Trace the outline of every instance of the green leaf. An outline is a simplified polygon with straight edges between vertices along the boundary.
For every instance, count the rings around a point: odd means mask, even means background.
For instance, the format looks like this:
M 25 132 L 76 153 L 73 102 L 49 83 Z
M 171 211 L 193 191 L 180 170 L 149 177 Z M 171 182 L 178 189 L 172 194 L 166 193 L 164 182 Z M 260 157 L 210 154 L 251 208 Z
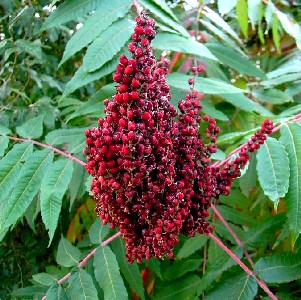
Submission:
M 72 177 L 73 169 L 73 162 L 68 159 L 59 159 L 53 164 L 48 171 L 47 176 L 45 176 L 42 182 L 41 189 L 40 199 L 41 211 L 42 218 L 49 235 L 49 244 L 51 244 L 52 239 L 54 235 L 57 225 L 62 204 L 62 200 L 65 193 Z
M 237 300 L 249 300 L 254 299 L 257 293 L 258 289 L 257 283 L 254 277 L 249 275 L 245 273 L 242 273 L 234 277 L 221 282 L 212 289 L 206 296 L 206 300 L 226 299 Z
M 51 275 L 47 273 L 39 273 L 32 276 L 33 278 L 36 282 L 46 286 L 50 286 L 57 282 L 57 278 L 52 275 Z
M 122 238 L 120 237 L 116 239 L 111 243 L 111 245 L 113 250 L 115 254 L 122 274 L 130 286 L 140 298 L 144 300 L 145 299 L 144 292 L 143 282 L 141 274 L 138 265 L 135 261 L 131 264 L 130 265 L 126 259 L 125 246 L 125 244 Z
M 94 258 L 94 271 L 96 279 L 100 286 L 103 290 L 104 294 L 104 300 L 117 300 L 128 299 L 127 291 L 124 285 L 123 280 L 120 274 L 118 264 L 116 258 L 114 254 L 108 246 L 103 247 L 99 246 L 96 251 Z
M 282 104 L 288 102 L 292 102 L 294 101 L 290 95 L 286 92 L 276 89 L 266 89 L 258 88 L 260 89 L 253 90 L 252 93 L 253 96 L 261 101 L 268 103 L 275 104 Z
M 271 79 L 282 76 L 292 73 L 300 73 L 301 67 L 301 62 L 298 60 L 291 60 L 286 63 L 282 64 L 276 69 L 268 73 L 267 74 L 267 78 L 270 79 Z
M 248 7 L 247 0 L 238 0 L 236 7 L 237 18 L 241 28 L 242 32 L 247 39 L 248 37 Z
M 273 86 L 278 85 L 289 82 L 294 81 L 295 81 L 301 78 L 301 72 L 297 73 L 292 73 L 283 75 L 276 78 L 272 78 L 267 80 L 262 81 L 261 84 L 261 85 L 266 86 Z
M 210 52 L 206 46 L 196 41 L 191 38 L 187 38 L 179 35 L 165 32 L 161 33 L 157 33 L 156 37 L 152 43 L 152 47 L 162 50 L 167 50 L 178 51 L 184 53 L 188 53 L 197 55 L 202 57 L 206 57 L 215 60 L 217 60 L 215 56 Z
M 117 54 L 124 45 L 129 38 L 132 31 L 132 25 L 128 19 L 122 19 L 115 22 L 108 28 L 99 35 L 88 48 L 85 56 L 83 60 L 83 65 L 82 65 L 84 72 L 91 72 L 95 71 L 100 68 L 106 63 L 112 59 L 115 54 Z
M 261 0 L 248 0 L 248 15 L 252 25 L 252 29 L 254 30 L 259 20 L 259 11 Z
M 27 159 L 20 172 L 19 179 L 15 183 L 15 187 L 5 206 L 1 211 L 0 222 L 0 236 L 3 237 L 9 227 L 17 221 L 24 213 L 37 193 L 39 189 L 44 176 L 47 170 L 53 159 L 53 151 L 46 149 L 45 150 L 37 151 Z
M 82 17 L 87 13 L 92 11 L 98 8 L 102 4 L 102 0 L 74 0 L 70 1 L 67 1 L 58 6 L 50 15 L 45 21 L 42 27 L 39 31 L 40 32 L 67 22 L 71 20 L 74 20 L 80 17 Z
M 10 129 L 5 127 L 1 125 L 0 126 L 0 135 L 5 135 L 3 136 L 11 134 L 11 130 Z
M 15 42 L 16 48 L 18 52 L 24 52 L 30 55 L 35 57 L 39 60 L 42 60 L 43 54 L 41 46 L 41 42 L 40 40 L 36 40 L 32 42 L 28 40 L 27 40 L 20 39 Z
M 60 284 L 56 283 L 57 284 L 52 285 L 49 289 L 46 294 L 46 299 L 55 300 L 68 300 L 69 298 L 66 293 L 64 288 Z
M 197 77 L 195 85 L 195 89 L 199 91 L 199 92 L 203 92 L 208 94 L 212 94 L 229 93 L 231 94 L 236 93 L 240 93 L 244 91 L 242 90 L 237 88 L 220 80 L 200 77 Z M 188 79 L 192 77 L 191 76 L 178 73 L 171 73 L 171 74 L 167 76 L 167 81 L 169 85 L 180 89 L 189 90 L 188 81 Z
M 265 73 L 259 68 L 258 68 L 252 63 L 248 57 L 245 57 L 236 51 L 228 47 L 220 45 L 222 44 L 220 43 L 207 43 L 207 46 L 210 50 L 219 60 L 232 68 L 237 71 L 241 74 L 244 74 L 263 79 L 267 78 L 266 77 Z
M 75 32 L 70 39 L 67 44 L 61 61 L 59 67 L 74 54 L 82 49 L 92 42 L 96 38 L 106 29 L 110 30 L 110 25 L 119 18 L 123 17 L 127 12 L 132 4 L 132 1 L 128 0 L 113 0 L 106 4 L 108 5 L 103 5 L 90 16 L 81 28 Z
M 89 237 L 92 243 L 95 244 L 99 245 L 105 238 L 109 232 L 110 228 L 108 224 L 104 225 L 102 223 L 99 217 L 97 217 L 95 221 L 91 226 L 89 230 Z
M 301 229 L 301 128 L 300 124 L 283 124 L 280 131 L 281 133 L 280 142 L 284 145 L 289 157 L 290 176 L 288 192 L 285 199 L 287 210 L 287 215 L 289 222 L 292 238 L 293 246 L 300 233 Z
M 218 208 L 219 211 L 225 219 L 231 222 L 231 223 L 245 225 L 254 225 L 255 223 L 255 221 L 253 217 L 248 214 L 244 212 L 237 212 L 237 209 L 232 208 L 224 205 L 219 205 Z
M 157 0 L 140 0 L 139 3 L 147 9 L 163 22 L 166 26 L 170 27 L 186 37 L 190 37 L 190 36 L 186 29 L 170 15 L 169 11 L 167 12 L 163 9 L 167 7 L 166 6 L 162 7 L 155 2 L 160 2 L 161 4 L 161 1 Z
M 202 235 L 197 233 L 194 237 L 191 237 L 186 240 L 183 245 L 179 252 L 178 251 L 177 257 L 178 259 L 182 259 L 188 257 L 198 250 L 200 250 L 206 243 L 208 239 L 209 238 L 205 235 Z
M 275 210 L 277 208 L 280 198 L 284 197 L 288 190 L 289 182 L 289 176 L 290 172 L 289 167 L 289 162 L 288 155 L 283 145 L 274 138 L 268 137 L 264 144 L 260 148 L 257 153 L 257 169 L 258 177 L 260 184 L 264 192 L 274 203 Z
M 9 138 L 5 136 L 0 136 L 0 157 L 2 157 L 4 155 L 5 151 L 8 147 L 9 143 Z
M 4 216 L 1 212 L 3 212 L 9 198 L 8 196 L 13 187 L 15 186 L 16 180 L 18 180 L 21 167 L 21 162 L 25 161 L 32 153 L 33 147 L 32 143 L 23 143 L 21 144 L 17 144 L 7 153 L 5 157 L 0 160 L 0 188 L 1 192 L 0 197 L 0 222 L 2 224 Z
M 230 94 L 219 94 L 224 100 L 236 107 L 241 109 L 245 111 L 253 111 L 265 116 L 270 116 L 274 115 L 267 109 L 263 106 L 258 103 L 253 101 L 241 93 L 232 94 L 228 93 Z
M 118 54 L 112 59 L 112 60 L 106 63 L 103 67 L 96 71 L 91 73 L 85 72 L 83 66 L 82 66 L 77 70 L 75 74 L 68 83 L 67 83 L 61 99 L 64 98 L 79 88 L 92 82 L 98 80 L 108 74 L 113 72 L 115 69 L 119 61 Z
M 39 116 L 32 119 L 30 119 L 21 126 L 18 126 L 16 129 L 17 133 L 22 137 L 27 138 L 31 138 L 33 139 L 41 137 L 43 133 L 43 122 L 44 116 Z
M 237 2 L 237 0 L 228 0 L 226 1 L 222 0 L 218 0 L 218 9 L 220 14 L 222 15 L 226 14 L 232 10 L 235 6 Z
M 257 222 L 257 224 L 251 227 L 244 235 L 243 242 L 250 246 L 254 248 L 259 247 L 264 247 L 270 242 L 273 237 L 276 237 L 277 230 L 280 230 L 281 227 L 285 221 L 285 217 L 284 213 L 279 213 L 275 215 L 273 215 Z
M 51 132 L 47 134 L 45 139 L 47 144 L 54 145 L 59 145 L 72 143 L 72 141 L 77 140 L 82 137 L 85 139 L 84 135 L 84 131 L 87 129 L 82 127 L 80 128 L 58 129 Z
M 279 20 L 284 30 L 295 39 L 296 43 L 298 48 L 301 49 L 301 29 L 297 22 L 294 23 L 288 16 L 289 15 L 285 14 L 279 10 L 277 9 L 275 9 L 275 13 L 276 13 Z
M 45 287 L 29 286 L 30 287 L 20 288 L 15 290 L 11 292 L 11 296 L 15 296 L 14 297 L 13 299 L 17 298 L 26 299 L 40 299 L 44 296 L 45 292 Z
M 91 276 L 88 272 L 81 268 L 76 268 L 72 270 L 71 275 L 68 281 L 69 282 L 68 289 L 68 291 L 67 289 L 69 295 L 72 300 L 93 300 L 98 299 L 98 294 L 95 286 L 94 285 L 93 280 Z
M 155 294 L 153 298 L 155 300 L 174 300 L 193 299 L 197 296 L 199 296 L 201 292 L 200 289 L 200 280 L 199 276 L 195 275 L 190 275 L 182 279 L 178 280 L 169 285 L 166 286 L 160 290 L 156 293 Z
M 259 277 L 263 280 L 268 283 L 277 283 L 290 282 L 297 279 L 301 278 L 301 252 L 299 251 L 296 253 L 282 253 L 267 257 L 262 257 L 256 262 L 255 266 L 255 270 Z
M 202 11 L 203 14 L 212 22 L 219 26 L 221 28 L 235 40 L 240 44 L 241 44 L 241 41 L 239 37 L 236 32 L 232 29 L 230 25 L 221 18 L 219 14 L 212 10 L 206 5 L 205 5 Z
M 170 281 L 172 281 L 180 277 L 189 272 L 195 271 L 200 268 L 201 265 L 203 261 L 203 259 L 199 258 L 190 258 L 178 261 L 174 261 L 171 266 L 167 268 L 167 269 L 163 274 L 164 279 Z
M 67 239 L 62 236 L 58 246 L 57 258 L 56 259 L 57 263 L 65 267 L 72 267 L 77 265 L 81 257 L 81 253 L 79 249 L 72 245 Z
M 158 6 L 166 13 L 172 17 L 176 22 L 179 22 L 178 18 L 175 15 L 169 6 L 166 2 L 165 0 L 152 0 L 151 2 L 155 3 Z
M 225 121 L 229 121 L 229 120 L 228 116 L 221 111 L 216 109 L 212 103 L 210 101 L 202 100 L 202 104 L 203 112 L 208 115 L 218 120 Z
M 272 16 L 272 28 L 273 40 L 278 52 L 280 53 L 281 52 L 280 45 L 280 36 L 278 30 L 279 24 L 279 20 L 276 13 L 273 13 Z
M 115 93 L 115 89 L 114 85 L 109 84 L 101 88 L 101 89 L 91 96 L 91 98 L 80 107 L 73 113 L 68 117 L 67 122 L 77 117 L 85 115 L 94 113 L 101 114 L 102 111 L 103 113 L 104 107 L 103 100 L 110 98 Z

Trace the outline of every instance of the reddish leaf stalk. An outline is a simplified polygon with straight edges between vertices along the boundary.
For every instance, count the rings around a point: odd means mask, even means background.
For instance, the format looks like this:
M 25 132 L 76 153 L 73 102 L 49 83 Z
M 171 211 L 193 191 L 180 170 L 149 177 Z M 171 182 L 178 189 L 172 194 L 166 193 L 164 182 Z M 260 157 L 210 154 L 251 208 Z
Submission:
M 254 277 L 254 278 L 259 285 L 267 294 L 271 299 L 275 300 L 279 300 L 270 290 L 264 281 L 256 277 L 255 273 L 248 268 L 239 258 L 235 253 L 234 253 L 226 246 L 215 236 L 211 233 L 209 233 L 208 236 L 220 247 L 238 264 L 239 264 L 242 269 L 250 276 Z
M 95 248 L 76 266 L 79 268 L 81 268 L 85 266 L 90 259 L 96 252 L 97 248 Z M 118 232 L 106 240 L 101 243 L 102 248 L 103 247 L 105 246 L 121 235 L 121 232 Z M 58 281 L 59 286 L 60 285 L 64 282 L 70 277 L 71 273 L 70 271 L 68 274 L 67 274 Z M 45 295 L 42 299 L 42 300 L 46 300 L 46 296 Z
M 20 142 L 29 142 L 42 147 L 45 148 L 50 149 L 57 153 L 70 159 L 76 162 L 85 167 L 86 165 L 86 163 L 79 159 L 73 156 L 72 154 L 65 152 L 50 145 L 45 144 L 31 139 L 21 138 L 20 138 L 13 136 L 8 136 L 9 139 Z
M 230 226 L 229 224 L 222 215 L 217 209 L 215 205 L 212 202 L 211 204 L 211 208 L 212 208 L 214 212 L 222 222 L 227 229 L 233 237 L 239 246 L 243 247 L 244 249 L 244 253 L 246 257 L 250 263 L 253 268 L 255 267 L 254 263 L 252 259 L 249 254 L 245 248 L 243 243 L 235 232 Z

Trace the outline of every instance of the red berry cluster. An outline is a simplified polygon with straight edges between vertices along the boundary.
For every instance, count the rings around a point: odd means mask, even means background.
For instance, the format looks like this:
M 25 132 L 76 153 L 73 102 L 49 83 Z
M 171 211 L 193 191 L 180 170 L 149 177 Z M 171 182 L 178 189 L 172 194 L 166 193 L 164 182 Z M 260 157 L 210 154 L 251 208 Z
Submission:
M 195 78 L 190 78 L 191 91 L 179 104 L 180 115 L 177 119 L 177 110 L 170 104 L 170 89 L 166 82 L 166 77 L 168 70 L 168 60 L 162 60 L 157 63 L 150 45 L 156 34 L 154 20 L 143 13 L 136 19 L 136 26 L 128 48 L 132 55 L 132 59 L 122 56 L 113 78 L 117 84 L 116 93 L 112 98 L 104 101 L 106 117 L 98 120 L 98 126 L 85 131 L 87 146 L 84 151 L 87 156 L 86 170 L 93 176 L 91 188 L 97 203 L 95 210 L 104 223 L 109 223 L 111 227 L 119 227 L 126 242 L 126 254 L 128 261 L 147 259 L 153 257 L 162 258 L 165 254 L 172 256 L 174 246 L 178 241 L 178 236 L 180 232 L 192 237 L 196 232 L 207 233 L 212 230 L 206 220 L 211 198 L 216 198 L 225 191 L 239 172 L 239 168 L 244 166 L 243 161 L 248 160 L 247 152 L 257 148 L 271 131 L 272 125 L 267 121 L 263 124 L 263 128 L 240 155 L 240 162 L 230 163 L 222 169 L 210 167 L 210 157 L 217 149 L 215 142 L 219 130 L 214 119 L 207 116 L 201 118 L 199 114 L 201 109 L 198 92 L 194 91 Z M 201 121 L 208 123 L 204 137 L 199 134 L 199 125 Z M 196 76 L 197 72 L 202 72 L 204 68 L 193 68 L 192 72 Z M 206 145 L 205 140 L 209 141 Z

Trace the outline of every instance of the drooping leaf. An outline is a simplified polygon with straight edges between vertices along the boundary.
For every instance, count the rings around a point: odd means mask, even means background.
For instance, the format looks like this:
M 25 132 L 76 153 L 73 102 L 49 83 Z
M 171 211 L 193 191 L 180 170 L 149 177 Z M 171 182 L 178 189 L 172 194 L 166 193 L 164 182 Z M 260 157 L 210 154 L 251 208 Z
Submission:
M 21 126 L 17 127 L 16 130 L 18 134 L 22 137 L 27 138 L 31 138 L 33 139 L 41 137 L 43 133 L 43 122 L 44 116 L 39 116 L 32 119 L 30 119 Z
M 41 284 L 46 286 L 50 286 L 56 283 L 57 282 L 57 278 L 52 275 L 51 275 L 47 273 L 39 273 L 32 276 L 34 281 L 35 281 Z
M 206 235 L 196 234 L 195 236 L 190 238 L 185 241 L 182 247 L 178 253 L 177 256 L 178 259 L 182 259 L 188 257 L 198 250 L 200 250 L 206 243 L 208 239 Z
M 212 102 L 204 100 L 202 100 L 202 106 L 204 113 L 205 113 L 218 120 L 224 121 L 228 121 L 229 119 L 227 115 L 225 114 L 220 110 L 216 109 L 212 103 Z
M 199 257 L 194 257 L 190 258 L 189 258 L 182 260 L 174 261 L 171 266 L 167 268 L 165 272 L 163 274 L 164 279 L 170 281 L 172 281 L 181 277 L 185 274 L 189 272 L 192 272 L 200 268 L 201 265 L 203 261 L 203 259 Z
M 143 282 L 141 274 L 137 263 L 135 262 L 131 263 L 130 265 L 126 259 L 125 246 L 125 244 L 122 238 L 120 237 L 116 239 L 111 243 L 111 246 L 116 256 L 121 272 L 131 288 L 132 288 L 139 297 L 143 300 L 145 299 L 144 292 Z
M 46 294 L 46 299 L 61 300 L 68 300 L 69 298 L 66 293 L 65 289 L 60 284 L 56 283 L 57 284 L 52 285 L 49 289 Z
M 206 300 L 224 299 L 239 300 L 249 300 L 253 299 L 256 295 L 258 290 L 258 286 L 256 281 L 254 277 L 247 274 L 244 272 L 234 277 L 221 282 L 214 287 L 206 296 Z
M 281 133 L 280 142 L 284 145 L 289 158 L 290 176 L 288 193 L 285 198 L 286 205 L 287 209 L 287 215 L 290 227 L 292 239 L 293 246 L 300 233 L 301 229 L 301 128 L 300 124 L 283 124 L 280 131 Z
M 275 209 L 277 208 L 280 198 L 284 197 L 287 192 L 289 184 L 289 161 L 287 153 L 283 145 L 274 138 L 268 137 L 264 144 L 260 148 L 257 153 L 257 168 L 258 178 L 262 188 L 265 194 L 273 201 Z
M 289 282 L 297 279 L 301 277 L 301 252 L 299 251 L 296 253 L 291 253 L 293 252 L 277 254 L 272 256 L 264 257 L 260 258 L 255 265 L 255 270 L 261 279 L 268 283 L 278 283 Z
M 15 183 L 15 187 L 4 208 L 1 212 L 0 221 L 0 237 L 2 238 L 10 226 L 16 222 L 24 213 L 37 193 L 39 189 L 44 176 L 45 176 L 47 170 L 53 159 L 53 151 L 47 149 L 43 150 L 37 151 L 27 159 L 20 171 L 19 179 Z
M 175 34 L 164 32 L 166 33 L 157 33 L 156 37 L 152 43 L 152 47 L 162 50 L 167 50 L 178 51 L 180 52 L 193 54 L 203 57 L 201 56 L 206 57 L 215 60 L 217 60 L 215 56 L 210 52 L 206 46 L 190 38 L 186 38 L 182 36 Z
M 272 28 L 273 40 L 278 52 L 280 53 L 281 49 L 280 48 L 280 36 L 278 30 L 279 25 L 279 21 L 278 17 L 276 13 L 273 13 L 272 16 Z
M 226 14 L 232 10 L 235 6 L 237 2 L 237 0 L 228 0 L 226 1 L 222 0 L 218 0 L 218 9 L 220 14 L 222 15 Z
M 240 25 L 241 29 L 243 33 L 246 38 L 248 37 L 248 7 L 247 0 L 238 0 L 236 7 L 237 18 Z
M 182 35 L 186 37 L 190 36 L 186 29 L 170 15 L 169 11 L 166 12 L 164 9 L 165 5 L 163 8 L 159 5 L 157 4 L 158 0 L 140 0 L 139 3 L 144 7 L 147 9 L 163 22 L 166 26 L 170 27 L 178 32 Z
M 252 63 L 249 58 L 242 56 L 241 54 L 234 50 L 228 47 L 223 46 L 221 43 L 208 43 L 207 46 L 212 53 L 221 61 L 240 73 L 256 77 L 263 79 L 267 78 L 266 77 L 263 71 L 255 66 L 256 65 Z
M 89 237 L 92 243 L 98 245 L 103 241 L 109 232 L 110 228 L 108 224 L 104 225 L 102 223 L 99 217 L 97 217 L 95 221 L 91 226 L 89 230 Z
M 227 83 L 220 80 L 208 78 L 198 77 L 195 84 L 195 89 L 199 91 L 199 92 L 203 92 L 208 94 L 212 94 L 229 93 L 231 94 L 236 93 L 240 93 L 244 91 L 242 90 L 237 88 Z M 189 89 L 188 82 L 188 80 L 191 76 L 178 73 L 171 73 L 171 74 L 167 76 L 167 80 L 168 84 L 174 87 L 181 89 Z
M 286 63 L 282 64 L 272 71 L 271 71 L 267 73 L 267 78 L 270 79 L 276 78 L 282 76 L 293 73 L 300 73 L 301 65 L 301 61 L 295 59 L 290 61 L 290 60 Z
M 48 171 L 47 176 L 45 176 L 42 182 L 41 189 L 40 199 L 41 211 L 42 218 L 49 235 L 49 244 L 50 244 L 54 235 L 57 225 L 62 204 L 62 200 L 65 193 L 68 187 L 70 181 L 72 177 L 73 169 L 73 161 L 66 159 L 59 159 L 53 164 Z
M 253 90 L 252 93 L 253 96 L 261 101 L 266 102 L 264 103 L 278 104 L 282 104 L 288 102 L 293 102 L 292 96 L 287 93 L 277 89 L 273 89 L 269 88 L 270 89 L 266 89 L 258 88 L 260 89 Z
M 96 251 L 94 258 L 94 271 L 96 279 L 100 286 L 103 290 L 104 294 L 104 300 L 125 300 L 128 298 L 127 291 L 124 285 L 123 280 L 120 274 L 119 267 L 115 256 L 111 249 L 107 246 L 103 247 L 99 246 Z
M 98 8 L 101 4 L 103 0 L 75 0 L 73 1 L 67 1 L 58 6 L 50 15 L 45 21 L 40 31 L 40 32 L 67 22 L 71 20 L 74 20 L 85 15 L 86 14 Z
M 237 34 L 227 22 L 223 20 L 223 18 L 217 13 L 211 9 L 207 5 L 203 8 L 202 12 L 210 21 L 214 23 L 220 27 L 221 28 L 235 40 L 240 44 L 242 42 Z
M 89 17 L 82 27 L 78 30 L 75 33 L 68 42 L 65 48 L 64 54 L 59 66 L 60 66 L 74 54 L 92 42 L 96 38 L 115 21 L 119 18 L 123 17 L 129 9 L 133 1 L 127 0 L 113 0 L 108 3 L 100 6 L 93 14 L 93 15 Z
M 248 15 L 252 25 L 252 29 L 254 30 L 256 25 L 259 20 L 259 9 L 261 1 L 262 0 L 248 0 Z
M 285 74 L 281 76 L 277 77 L 262 81 L 261 84 L 263 86 L 274 86 L 281 85 L 281 84 L 290 82 L 298 80 L 301 78 L 301 72 L 296 72 L 298 73 L 293 73 Z
M 177 17 L 173 12 L 169 6 L 166 2 L 165 0 L 152 0 L 151 2 L 155 3 L 158 6 L 166 13 L 172 17 L 176 22 L 180 22 L 179 21 Z
M 98 299 L 98 295 L 96 287 L 94 285 L 93 280 L 91 276 L 87 271 L 82 268 L 76 268 L 72 270 L 71 275 L 68 281 L 69 283 L 67 291 L 70 296 L 71 299 L 78 300 L 93 300 Z
M 287 14 L 284 13 L 277 9 L 275 9 L 275 13 L 276 13 L 281 24 L 285 31 L 295 39 L 296 43 L 298 48 L 301 49 L 301 29 L 298 23 L 296 21 L 295 23 L 289 18 Z
M 9 143 L 9 138 L 6 136 L 0 136 L 0 157 L 2 157 L 4 155 L 5 151 L 8 147 Z
M 153 299 L 156 300 L 176 300 L 191 299 L 195 299 L 195 297 L 200 295 L 201 291 L 200 290 L 200 277 L 196 275 L 190 275 L 182 279 L 178 280 L 164 287 L 165 288 L 160 290 L 154 295 Z
M 77 265 L 81 257 L 81 253 L 79 249 L 72 245 L 67 239 L 62 236 L 58 246 L 57 256 L 56 259 L 57 263 L 65 267 L 72 267 Z

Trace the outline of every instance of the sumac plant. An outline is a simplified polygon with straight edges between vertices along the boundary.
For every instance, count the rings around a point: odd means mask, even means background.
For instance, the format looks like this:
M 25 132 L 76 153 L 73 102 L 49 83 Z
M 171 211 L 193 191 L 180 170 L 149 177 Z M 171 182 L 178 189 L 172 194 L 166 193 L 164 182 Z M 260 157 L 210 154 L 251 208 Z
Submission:
M 298 4 L 281 1 L 204 1 L 191 8 L 180 1 L 168 4 L 162 0 L 132 0 L 53 1 L 51 6 L 41 1 L 0 4 L 4 16 L 0 21 L 0 53 L 1 57 L 0 88 L 1 104 L 0 127 L 0 299 L 101 299 L 110 300 L 133 299 L 244 299 L 300 299 L 301 257 L 299 235 L 301 231 L 301 187 L 300 28 L 298 24 L 301 12 Z

